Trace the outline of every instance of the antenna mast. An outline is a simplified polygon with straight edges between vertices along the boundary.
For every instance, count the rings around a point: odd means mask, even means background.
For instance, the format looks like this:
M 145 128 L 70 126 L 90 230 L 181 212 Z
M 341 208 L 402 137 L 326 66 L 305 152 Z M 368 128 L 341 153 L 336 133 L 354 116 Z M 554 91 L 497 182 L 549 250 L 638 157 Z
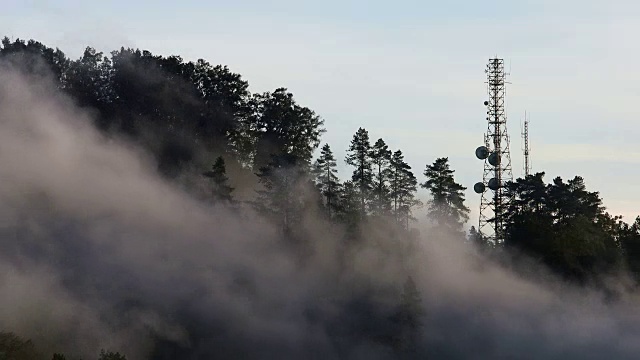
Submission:
M 531 171 L 530 155 L 529 140 L 529 130 L 528 132 L 529 124 L 529 120 L 527 117 L 526 111 L 525 113 L 524 128 L 522 132 L 524 147 L 523 151 L 524 153 L 524 173 L 525 177 L 530 175 Z
M 509 204 L 510 199 L 506 194 L 504 185 L 513 179 L 509 146 L 509 138 L 506 125 L 507 119 L 505 108 L 506 76 L 504 69 L 504 60 L 497 58 L 490 59 L 485 71 L 487 75 L 487 89 L 489 99 L 483 103 L 487 108 L 487 131 L 484 137 L 485 145 L 476 149 L 476 156 L 484 162 L 483 181 L 474 184 L 474 192 L 481 194 L 479 225 L 478 230 L 482 237 L 490 241 L 495 245 L 503 243 L 505 238 L 504 227 L 504 214 Z

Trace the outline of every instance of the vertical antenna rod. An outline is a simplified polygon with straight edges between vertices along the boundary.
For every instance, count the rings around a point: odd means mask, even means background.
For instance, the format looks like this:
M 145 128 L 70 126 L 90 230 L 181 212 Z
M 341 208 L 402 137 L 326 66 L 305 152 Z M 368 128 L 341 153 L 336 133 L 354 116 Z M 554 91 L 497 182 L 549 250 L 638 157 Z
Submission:
M 528 132 L 529 122 L 525 111 L 524 129 L 522 133 L 523 140 L 524 146 L 524 173 L 525 177 L 530 175 L 531 171 L 530 155 L 529 140 L 529 130 Z

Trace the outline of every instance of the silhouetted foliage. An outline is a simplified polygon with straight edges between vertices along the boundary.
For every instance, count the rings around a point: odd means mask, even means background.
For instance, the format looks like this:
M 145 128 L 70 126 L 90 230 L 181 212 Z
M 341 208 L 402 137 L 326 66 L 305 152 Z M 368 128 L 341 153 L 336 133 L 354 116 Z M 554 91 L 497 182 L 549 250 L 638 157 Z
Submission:
M 40 359 L 40 356 L 36 350 L 34 344 L 29 340 L 24 339 L 14 333 L 8 332 L 0 332 L 0 359 L 5 360 L 33 360 Z
M 619 240 L 624 251 L 624 255 L 629 271 L 634 275 L 636 279 L 640 279 L 640 217 L 636 217 L 635 221 L 631 225 L 624 223 L 620 223 L 619 236 L 620 236 Z
M 396 220 L 405 230 L 409 230 L 409 222 L 414 219 L 412 215 L 412 208 L 422 203 L 414 197 L 417 190 L 417 179 L 411 171 L 411 167 L 404 161 L 404 157 L 400 149 L 392 154 L 390 161 L 389 176 L 390 197 L 392 202 L 392 212 Z
M 351 180 L 355 186 L 358 192 L 360 217 L 363 219 L 366 215 L 373 185 L 372 161 L 370 156 L 372 148 L 370 143 L 368 131 L 363 128 L 359 128 L 353 137 L 345 160 L 347 164 L 355 167 L 352 174 Z
M 587 191 L 583 179 L 577 176 L 567 182 L 558 177 L 554 179 L 552 184 L 545 185 L 543 181 L 544 173 L 537 173 L 507 184 L 507 194 L 513 198 L 510 206 L 506 213 L 506 234 L 505 245 L 519 250 L 540 261 L 564 276 L 579 280 L 584 280 L 603 271 L 612 271 L 620 265 L 621 251 L 617 237 L 617 217 L 613 217 L 606 213 L 598 193 Z
M 82 57 L 75 61 L 71 61 L 65 75 L 65 89 L 77 102 L 79 106 L 91 108 L 96 111 L 98 126 L 103 129 L 107 129 L 114 114 L 113 106 L 116 99 L 116 94 L 113 85 L 113 79 L 114 71 L 110 59 L 94 49 L 87 46 Z
M 271 93 L 255 94 L 251 100 L 251 113 L 246 121 L 245 129 L 250 143 L 255 144 L 254 169 L 259 169 L 268 165 L 273 156 L 279 156 L 283 155 L 294 156 L 300 165 L 310 163 L 313 153 L 320 143 L 320 136 L 326 131 L 322 127 L 324 121 L 308 108 L 299 106 L 295 101 L 292 94 L 282 87 Z
M 468 242 L 476 246 L 478 250 L 483 251 L 488 250 L 492 248 L 492 244 L 483 236 L 483 234 L 476 229 L 475 226 L 471 226 L 467 238 Z
M 58 49 L 52 49 L 35 40 L 30 40 L 26 42 L 18 38 L 12 42 L 7 36 L 2 39 L 2 46 L 0 49 L 0 59 L 10 64 L 15 68 L 28 74 L 43 76 L 51 76 L 58 81 L 58 86 L 62 87 L 65 82 L 65 73 L 68 66 L 69 62 L 64 53 Z
M 339 195 L 339 201 L 337 211 L 337 217 L 342 223 L 346 224 L 349 231 L 353 236 L 359 224 L 361 217 L 361 210 L 360 193 L 357 186 L 351 181 L 346 181 L 342 186 Z
M 212 190 L 212 196 L 215 201 L 231 202 L 232 200 L 231 194 L 234 189 L 228 185 L 228 178 L 226 175 L 226 169 L 225 162 L 222 156 L 217 158 L 210 171 L 203 173 L 203 176 L 211 180 Z
M 464 193 L 465 187 L 455 182 L 454 175 L 454 170 L 451 170 L 448 162 L 448 158 L 437 158 L 432 165 L 427 165 L 424 174 L 428 180 L 424 183 L 420 185 L 430 191 L 432 198 L 429 204 L 428 216 L 437 223 L 439 227 L 452 234 L 461 231 L 463 225 L 468 219 L 469 210 L 464 204 Z
M 257 191 L 259 195 L 254 203 L 257 210 L 273 221 L 286 236 L 291 236 L 294 226 L 300 222 L 305 212 L 311 205 L 307 197 L 302 195 L 314 188 L 304 164 L 300 164 L 301 160 L 292 154 L 284 154 L 277 156 L 273 156 L 270 164 L 261 168 L 257 175 L 263 188 Z
M 323 198 L 323 204 L 330 218 L 333 217 L 337 214 L 340 204 L 341 185 L 337 175 L 337 165 L 336 160 L 328 143 L 322 147 L 319 158 L 315 162 L 312 170 L 315 177 L 316 184 Z
M 100 353 L 98 360 L 127 360 L 126 356 L 123 355 L 117 352 L 107 351 L 106 352 L 103 348 Z
M 391 171 L 390 166 L 392 153 L 383 139 L 378 139 L 371 149 L 371 161 L 374 171 L 372 185 L 372 190 L 371 211 L 373 215 L 381 216 L 389 214 L 391 209 L 391 202 L 389 186 L 390 176 Z

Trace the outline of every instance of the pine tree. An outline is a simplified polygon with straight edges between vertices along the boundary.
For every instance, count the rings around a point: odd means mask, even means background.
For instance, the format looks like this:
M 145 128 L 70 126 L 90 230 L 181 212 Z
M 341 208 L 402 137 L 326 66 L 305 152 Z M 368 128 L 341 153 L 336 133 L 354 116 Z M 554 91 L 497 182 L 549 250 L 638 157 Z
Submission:
M 403 226 L 407 231 L 409 226 L 409 221 L 413 218 L 411 209 L 416 206 L 421 204 L 420 200 L 415 199 L 415 194 L 417 190 L 417 179 L 411 171 L 411 167 L 404 161 L 404 157 L 401 151 L 397 150 L 391 157 L 390 166 L 390 195 L 392 202 L 392 212 L 397 222 Z
M 316 183 L 323 197 L 324 204 L 330 217 L 335 216 L 338 205 L 340 190 L 340 184 L 337 175 L 337 165 L 329 144 L 326 144 L 322 147 L 320 156 L 316 161 L 313 168 L 313 172 L 315 176 Z
M 372 164 L 370 156 L 371 152 L 371 147 L 367 130 L 360 127 L 353 137 L 350 145 L 346 159 L 346 163 L 355 167 L 351 180 L 358 190 L 360 216 L 364 217 L 367 212 L 368 199 L 369 199 L 373 181 Z
M 212 194 L 213 198 L 217 201 L 221 201 L 230 202 L 232 201 L 231 193 L 234 189 L 228 185 L 228 178 L 226 175 L 226 168 L 224 160 L 222 156 L 218 157 L 213 165 L 211 170 L 204 173 L 202 175 L 210 179 L 213 185 L 212 188 Z
M 346 181 L 341 187 L 339 195 L 339 200 L 337 204 L 337 216 L 339 220 L 347 226 L 347 229 L 353 232 L 357 227 L 361 214 L 360 209 L 360 200 L 358 188 L 352 181 Z
M 389 168 L 392 153 L 383 139 L 378 139 L 371 149 L 371 160 L 374 171 L 372 186 L 372 213 L 378 216 L 388 214 L 391 207 L 391 202 L 389 196 L 390 193 L 388 184 L 391 170 Z
M 424 183 L 420 185 L 431 192 L 432 199 L 429 205 L 428 216 L 440 226 L 455 231 L 460 231 L 463 225 L 468 219 L 469 210 L 464 204 L 464 191 L 466 188 L 454 181 L 454 171 L 449 168 L 448 158 L 437 158 L 432 165 L 427 165 L 424 174 L 429 179 Z

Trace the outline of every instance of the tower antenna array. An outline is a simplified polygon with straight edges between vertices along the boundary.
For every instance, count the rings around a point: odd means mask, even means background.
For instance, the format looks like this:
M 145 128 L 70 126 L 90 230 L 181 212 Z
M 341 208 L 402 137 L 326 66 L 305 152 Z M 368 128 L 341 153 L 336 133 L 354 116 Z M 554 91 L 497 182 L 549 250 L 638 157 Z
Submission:
M 523 147 L 524 157 L 524 173 L 525 177 L 530 175 L 531 171 L 530 153 L 529 140 L 529 120 L 527 117 L 527 113 L 525 113 L 524 125 L 522 133 L 524 148 Z
M 483 180 L 474 185 L 474 192 L 481 194 L 479 225 L 478 230 L 481 236 L 496 245 L 503 243 L 505 238 L 504 225 L 504 214 L 509 204 L 510 199 L 506 193 L 504 185 L 513 179 L 509 146 L 509 138 L 506 125 L 507 119 L 505 108 L 506 77 L 503 59 L 494 58 L 489 60 L 486 68 L 488 99 L 484 103 L 487 109 L 487 131 L 484 137 L 485 144 L 476 149 L 476 156 L 484 162 Z

